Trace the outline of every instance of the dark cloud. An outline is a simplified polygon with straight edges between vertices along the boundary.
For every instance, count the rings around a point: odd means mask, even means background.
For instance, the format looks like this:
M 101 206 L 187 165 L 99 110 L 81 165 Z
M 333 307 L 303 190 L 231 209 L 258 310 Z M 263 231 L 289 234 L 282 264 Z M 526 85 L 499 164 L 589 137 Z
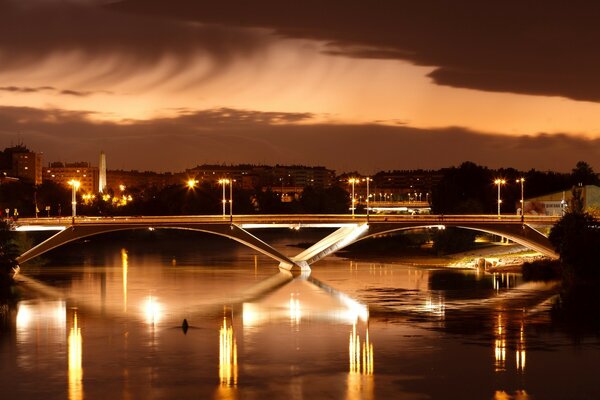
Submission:
M 0 91 L 10 92 L 17 93 L 37 93 L 47 91 L 53 91 L 57 90 L 55 88 L 50 86 L 36 87 L 27 87 L 7 86 L 3 86 L 5 87 L 0 87 Z
M 0 107 L 0 146 L 7 146 L 20 140 L 37 151 L 44 152 L 44 161 L 88 161 L 95 163 L 101 149 L 108 153 L 110 168 L 166 170 L 177 171 L 202 163 L 246 163 L 323 165 L 341 171 L 357 170 L 366 172 L 391 169 L 437 168 L 461 164 L 465 159 L 492 167 L 510 166 L 527 170 L 531 168 L 568 171 L 580 160 L 587 160 L 596 170 L 600 170 L 600 141 L 567 135 L 508 136 L 479 133 L 460 128 L 433 129 L 427 130 L 400 126 L 309 124 L 313 115 L 300 113 L 266 113 L 246 110 L 218 109 L 195 111 L 186 109 L 180 110 L 177 116 L 146 121 L 98 122 L 94 113 L 12 107 Z
M 68 62 L 63 65 L 62 75 L 68 72 L 78 73 L 87 66 L 96 75 L 87 77 L 93 84 L 112 79 L 129 78 L 137 72 L 151 69 L 166 60 L 172 60 L 171 67 L 158 78 L 161 83 L 182 71 L 195 67 L 199 57 L 203 57 L 208 67 L 206 75 L 216 74 L 224 70 L 234 58 L 250 56 L 259 53 L 267 39 L 265 35 L 252 31 L 168 20 L 146 16 L 118 13 L 88 2 L 77 3 L 72 1 L 52 2 L 34 2 L 0 0 L 0 71 L 32 68 L 51 57 L 64 57 Z M 72 90 L 63 94 L 80 95 Z
M 81 97 L 86 97 L 91 95 L 100 93 L 103 94 L 111 94 L 111 92 L 105 91 L 100 91 L 96 92 L 90 91 L 80 91 L 67 89 L 61 90 L 51 86 L 31 87 L 5 86 L 0 88 L 0 92 L 5 91 L 3 92 L 21 93 L 25 94 L 45 92 L 52 92 L 57 93 L 63 95 Z
M 209 2 L 193 0 L 124 0 L 110 7 L 132 13 L 167 16 L 190 21 L 199 21 L 234 26 L 273 28 L 282 35 L 323 40 L 329 43 L 327 52 L 357 57 L 405 59 L 416 64 L 439 67 L 430 75 L 438 84 L 493 91 L 563 96 L 579 100 L 600 101 L 600 53 L 596 50 L 600 39 L 600 2 L 570 2 L 562 0 L 485 1 L 477 0 L 442 1 L 422 0 L 418 1 L 310 0 L 291 2 L 276 0 L 256 0 L 252 1 L 224 0 Z

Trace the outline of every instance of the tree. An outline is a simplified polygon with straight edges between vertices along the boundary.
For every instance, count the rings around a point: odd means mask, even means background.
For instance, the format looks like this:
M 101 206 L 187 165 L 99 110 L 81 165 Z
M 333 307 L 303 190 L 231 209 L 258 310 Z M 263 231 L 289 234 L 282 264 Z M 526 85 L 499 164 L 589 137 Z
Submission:
M 480 166 L 471 162 L 464 162 L 459 168 L 454 167 L 446 170 L 443 177 L 433 191 L 432 200 L 433 213 L 462 214 L 492 212 L 496 204 L 494 192 L 492 184 L 493 178 L 493 173 L 488 168 Z
M 574 212 L 572 211 L 567 213 L 555 224 L 550 233 L 549 237 L 550 241 L 560 256 L 560 259 L 564 266 L 565 278 L 569 280 L 583 280 L 600 277 L 600 269 L 597 264 L 600 257 L 600 223 L 590 214 L 583 212 Z
M 597 175 L 589 164 L 583 161 L 579 161 L 576 165 L 572 172 L 571 177 L 571 181 L 572 185 L 576 186 L 595 185 L 600 185 L 600 180 Z
M 18 266 L 16 259 L 19 254 L 17 246 L 12 237 L 12 232 L 9 225 L 6 221 L 0 221 L 0 286 L 5 287 L 12 283 L 12 278 L 14 273 L 14 269 Z

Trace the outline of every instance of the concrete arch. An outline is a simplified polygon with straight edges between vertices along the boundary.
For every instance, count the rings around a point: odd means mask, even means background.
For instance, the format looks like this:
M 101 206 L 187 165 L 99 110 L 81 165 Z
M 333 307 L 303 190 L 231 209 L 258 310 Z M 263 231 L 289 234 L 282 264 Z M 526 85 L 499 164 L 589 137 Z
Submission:
M 370 225 L 368 231 L 351 243 L 368 238 L 383 234 L 404 230 L 410 230 L 426 228 L 447 227 L 453 227 L 478 231 L 496 235 L 504 237 L 526 247 L 552 258 L 558 259 L 559 255 L 555 251 L 548 238 L 527 224 L 519 225 L 498 223 L 480 224 L 450 223 L 438 224 L 413 224 L 401 226 L 375 223 Z
M 259 252 L 268 256 L 279 262 L 280 267 L 290 270 L 295 266 L 295 263 L 272 247 L 255 236 L 235 224 L 224 223 L 189 224 L 184 223 L 180 224 L 159 225 L 155 224 L 124 224 L 120 225 L 98 224 L 74 225 L 66 228 L 30 249 L 16 259 L 21 264 L 49 251 L 66 244 L 80 239 L 106 233 L 129 230 L 135 230 L 152 228 L 157 229 L 167 229 L 188 230 L 208 233 L 228 238 L 236 241 Z

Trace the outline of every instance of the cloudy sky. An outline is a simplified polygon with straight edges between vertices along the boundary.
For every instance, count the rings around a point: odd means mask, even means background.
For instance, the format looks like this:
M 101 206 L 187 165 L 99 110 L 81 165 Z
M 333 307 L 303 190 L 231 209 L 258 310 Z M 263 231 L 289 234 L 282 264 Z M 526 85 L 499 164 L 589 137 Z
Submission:
M 44 155 L 44 161 L 91 161 L 95 166 L 100 150 L 106 151 L 110 168 L 177 171 L 203 163 L 245 163 L 325 165 L 340 172 L 355 170 L 365 173 L 390 169 L 434 168 L 455 165 L 467 160 L 492 167 L 511 166 L 515 168 L 568 171 L 581 159 L 600 169 L 600 5 L 559 1 L 421 1 L 307 0 L 296 2 L 276 0 L 233 1 L 166 0 L 0 0 L 0 147 L 22 142 Z

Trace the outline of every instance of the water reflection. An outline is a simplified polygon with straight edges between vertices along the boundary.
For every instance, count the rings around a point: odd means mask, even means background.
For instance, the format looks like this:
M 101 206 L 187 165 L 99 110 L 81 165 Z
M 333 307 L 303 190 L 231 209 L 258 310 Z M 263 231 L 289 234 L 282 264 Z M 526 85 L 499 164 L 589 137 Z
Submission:
M 289 309 L 289 313 L 291 324 L 295 326 L 299 325 L 302 315 L 300 301 L 299 297 L 299 293 L 290 293 Z
M 424 306 L 424 310 L 431 315 L 443 319 L 445 315 L 445 300 L 443 294 L 439 293 L 435 294 L 431 293 L 427 298 Z
M 74 309 L 72 320 L 72 325 L 69 331 L 68 340 L 68 386 L 69 400 L 81 400 L 83 397 L 83 392 L 82 379 L 83 375 L 82 362 L 82 338 L 81 329 L 78 325 L 78 320 L 77 311 Z
M 356 322 L 353 326 L 352 332 L 349 339 L 349 348 L 350 370 L 351 373 L 361 373 L 365 375 L 372 375 L 374 366 L 373 355 L 373 345 L 369 339 L 369 331 L 367 326 L 365 335 L 365 339 L 362 343 L 360 337 L 356 331 Z
M 238 374 L 237 355 L 237 345 L 232 324 L 228 325 L 225 315 L 223 318 L 223 323 L 219 331 L 219 372 L 220 386 L 225 386 L 225 387 L 237 385 Z
M 503 317 L 502 313 L 498 313 L 495 324 L 495 338 L 494 343 L 495 365 L 495 372 L 502 372 L 506 370 L 506 333 L 503 321 Z
M 368 324 L 366 328 L 365 339 L 361 342 L 360 334 L 357 334 L 357 324 L 354 322 L 349 339 L 349 371 L 347 381 L 347 394 L 346 398 L 350 400 L 366 399 L 370 399 L 374 398 L 374 381 L 373 377 L 374 367 L 374 357 L 373 344 L 370 342 Z
M 157 325 L 162 318 L 162 306 L 155 297 L 150 295 L 145 298 L 143 303 L 142 308 L 146 323 L 153 328 Z
M 44 334 L 45 344 L 52 348 L 55 346 L 59 348 L 64 348 L 66 335 L 66 306 L 64 301 L 51 301 L 29 302 L 24 301 L 19 303 L 16 318 L 16 340 L 18 348 L 17 363 L 18 366 L 27 370 L 34 370 L 38 363 L 36 351 L 31 351 L 27 346 L 35 346 L 32 348 L 37 349 L 39 337 Z M 59 357 L 56 352 L 45 355 L 49 358 Z
M 127 310 L 127 297 L 128 275 L 128 254 L 126 249 L 122 247 L 121 252 L 122 277 L 123 295 L 123 311 L 126 312 Z
M 528 400 L 531 398 L 526 391 L 522 390 L 517 390 L 514 395 L 510 395 L 510 394 L 504 391 L 496 391 L 494 394 L 493 400 Z
M 493 273 L 493 287 L 498 293 L 500 290 L 507 289 L 515 288 L 519 284 L 519 280 L 517 274 L 505 273 Z
M 521 321 L 519 332 L 519 336 L 516 347 L 516 367 L 518 372 L 524 373 L 526 364 L 526 357 L 525 334 L 525 330 L 524 321 Z

